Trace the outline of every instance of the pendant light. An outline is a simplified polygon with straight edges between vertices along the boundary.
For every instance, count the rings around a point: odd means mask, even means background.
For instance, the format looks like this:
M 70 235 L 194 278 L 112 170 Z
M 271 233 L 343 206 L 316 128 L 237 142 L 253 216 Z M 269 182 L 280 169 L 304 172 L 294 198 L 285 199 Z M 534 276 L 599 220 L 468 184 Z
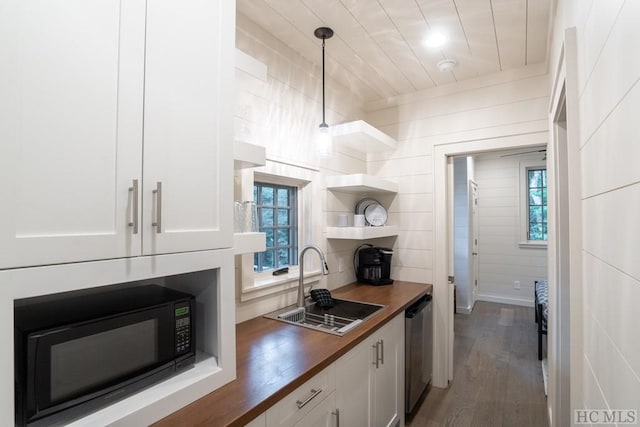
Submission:
M 317 138 L 317 146 L 319 157 L 332 157 L 332 139 L 329 131 L 329 127 L 325 119 L 325 40 L 331 38 L 334 33 L 332 29 L 327 27 L 319 27 L 314 32 L 314 34 L 317 38 L 322 39 L 322 122 L 319 126 Z

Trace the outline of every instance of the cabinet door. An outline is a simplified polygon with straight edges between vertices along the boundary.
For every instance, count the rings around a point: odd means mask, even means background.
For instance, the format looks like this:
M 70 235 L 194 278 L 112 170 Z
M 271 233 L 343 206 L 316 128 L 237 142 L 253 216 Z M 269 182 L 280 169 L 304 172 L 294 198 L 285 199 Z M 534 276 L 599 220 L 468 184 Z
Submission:
M 380 343 L 381 362 L 376 369 L 374 365 L 374 380 L 372 409 L 373 413 L 373 426 L 387 426 L 404 425 L 404 317 L 402 313 L 391 321 L 376 334 L 377 339 Z
M 39 1 L 3 0 L 0 19 L 0 135 L 0 268 L 5 268 L 136 255 L 140 249 L 139 235 L 131 235 L 131 196 L 128 190 L 134 179 L 140 179 L 142 129 L 145 0 L 88 2 L 81 0 Z
M 370 414 L 370 402 L 373 383 L 372 379 L 374 355 L 373 340 L 366 340 L 340 358 L 336 363 L 336 406 L 339 410 L 341 426 L 366 426 L 371 425 Z
M 150 254 L 232 247 L 232 200 L 233 188 L 232 131 L 234 43 L 235 2 L 220 0 L 155 0 L 148 3 L 145 80 L 144 141 L 144 231 L 143 254 Z

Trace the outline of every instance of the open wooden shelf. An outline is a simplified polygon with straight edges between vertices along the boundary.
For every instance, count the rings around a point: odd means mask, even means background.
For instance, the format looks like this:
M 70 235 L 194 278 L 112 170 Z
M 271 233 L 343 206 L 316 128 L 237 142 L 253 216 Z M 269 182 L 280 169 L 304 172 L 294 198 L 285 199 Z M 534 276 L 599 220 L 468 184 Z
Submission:
M 362 240 L 386 237 L 394 236 L 398 236 L 398 227 L 394 225 L 385 225 L 387 226 L 375 227 L 368 226 L 362 227 L 327 227 L 326 231 L 327 239 L 341 239 Z
M 328 190 L 353 193 L 398 193 L 398 184 L 381 178 L 365 174 L 351 174 L 349 175 L 344 175 L 330 176 L 326 177 L 326 185 Z
M 233 145 L 234 161 L 234 169 L 241 169 L 264 166 L 266 162 L 266 151 L 264 147 L 246 142 L 236 140 Z
M 389 151 L 395 150 L 397 146 L 397 141 L 391 137 L 369 124 L 361 120 L 344 123 L 330 127 L 333 143 L 337 146 L 342 145 L 360 152 L 367 153 Z

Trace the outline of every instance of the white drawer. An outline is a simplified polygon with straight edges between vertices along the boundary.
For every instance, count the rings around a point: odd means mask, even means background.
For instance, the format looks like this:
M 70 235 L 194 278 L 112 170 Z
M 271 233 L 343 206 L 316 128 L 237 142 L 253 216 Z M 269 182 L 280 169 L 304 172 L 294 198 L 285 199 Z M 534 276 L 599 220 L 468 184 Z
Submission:
M 267 410 L 266 414 L 267 422 L 267 427 L 286 427 L 293 426 L 335 390 L 335 369 L 333 364 L 332 364 L 281 400 L 275 405 Z

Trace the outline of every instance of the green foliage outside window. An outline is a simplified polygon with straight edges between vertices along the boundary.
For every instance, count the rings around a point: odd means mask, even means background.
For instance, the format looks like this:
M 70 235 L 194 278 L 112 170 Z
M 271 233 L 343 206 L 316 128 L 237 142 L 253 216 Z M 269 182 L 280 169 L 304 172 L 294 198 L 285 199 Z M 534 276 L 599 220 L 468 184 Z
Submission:
M 546 241 L 548 239 L 547 220 L 547 173 L 546 169 L 528 169 L 527 174 L 528 180 L 527 184 L 528 196 L 528 240 Z
M 266 234 L 266 248 L 264 252 L 254 254 L 254 271 L 259 272 L 285 267 L 291 265 L 297 265 L 297 188 L 295 187 L 258 182 L 254 183 L 254 199 L 256 203 L 258 212 L 259 230 Z

